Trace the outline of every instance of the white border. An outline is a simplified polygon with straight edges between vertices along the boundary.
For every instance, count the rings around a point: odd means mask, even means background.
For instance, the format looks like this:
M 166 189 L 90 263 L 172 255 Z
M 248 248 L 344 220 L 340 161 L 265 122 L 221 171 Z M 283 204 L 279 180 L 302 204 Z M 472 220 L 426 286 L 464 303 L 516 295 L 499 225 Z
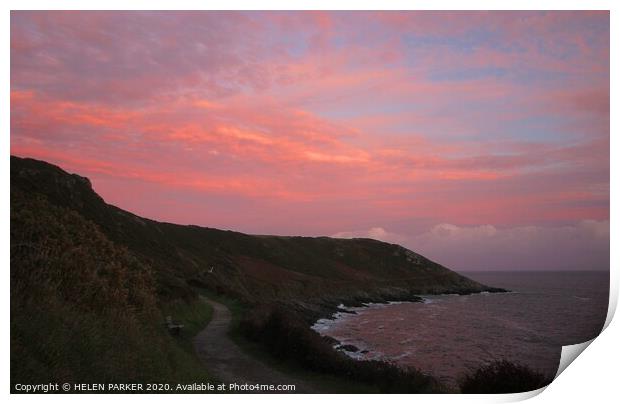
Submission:
M 206 9 L 221 10 L 235 9 L 292 10 L 315 9 L 336 10 L 340 9 L 431 10 L 487 10 L 535 10 L 539 9 L 558 10 L 611 10 L 611 71 L 617 71 L 617 28 L 619 21 L 614 1 L 599 0 L 582 1 L 570 0 L 477 0 L 473 1 L 441 0 L 408 1 L 404 0 L 382 1 L 362 1 L 306 0 L 293 3 L 285 0 L 254 1 L 244 0 L 228 0 L 224 2 L 209 2 L 190 0 L 165 1 L 159 0 L 135 0 L 130 2 L 117 0 L 80 2 L 68 0 L 48 1 L 4 1 L 5 10 L 0 18 L 3 55 L 10 55 L 10 23 L 9 10 L 46 9 L 100 9 L 122 10 L 133 9 L 167 9 L 190 10 Z M 616 321 L 610 324 L 618 299 L 618 251 L 611 248 L 611 280 L 610 307 L 605 330 L 591 345 L 584 354 L 541 394 L 533 398 L 532 402 L 543 400 L 547 402 L 581 402 L 593 400 L 597 402 L 612 402 L 618 397 L 617 378 L 618 342 L 620 338 L 620 331 Z M 0 200 L 2 215 L 1 249 L 5 269 L 4 274 L 3 318 L 6 324 L 10 316 L 9 303 L 9 214 L 9 190 L 10 116 L 10 76 L 9 65 L 4 58 L 1 65 L 4 90 L 0 103 L 2 117 L 1 122 L 4 134 L 0 141 L 1 154 L 6 157 L 1 160 L 1 184 L 4 191 Z M 317 400 L 333 402 L 351 399 L 362 402 L 388 399 L 392 402 L 409 404 L 413 401 L 436 402 L 442 403 L 459 401 L 510 402 L 532 397 L 535 393 L 524 393 L 515 395 L 495 396 L 469 396 L 465 395 L 431 396 L 393 395 L 387 396 L 365 395 L 346 398 L 340 395 L 322 395 L 318 397 L 298 395 L 293 398 L 302 403 L 309 403 Z M 611 246 L 618 246 L 618 217 L 614 214 L 618 199 L 618 141 L 611 136 Z M 191 395 L 182 397 L 182 401 L 221 403 L 245 398 L 259 403 L 288 402 L 292 397 L 284 395 L 277 396 L 265 395 L 245 396 L 215 395 Z M 11 395 L 9 399 L 19 402 L 30 402 L 42 399 L 63 403 L 88 401 L 107 403 L 111 399 L 126 399 L 118 396 L 92 395 L 87 397 L 75 395 L 57 396 Z M 618 126 L 613 117 L 618 116 L 617 97 L 618 84 L 611 75 L 611 134 L 618 134 Z M 152 396 L 130 396 L 133 400 L 168 403 L 179 400 L 179 396 L 156 395 Z M 10 363 L 7 354 L 1 369 L 3 382 L 0 388 L 8 396 Z M 10 341 L 9 327 L 5 326 L 2 338 L 4 350 L 8 353 Z

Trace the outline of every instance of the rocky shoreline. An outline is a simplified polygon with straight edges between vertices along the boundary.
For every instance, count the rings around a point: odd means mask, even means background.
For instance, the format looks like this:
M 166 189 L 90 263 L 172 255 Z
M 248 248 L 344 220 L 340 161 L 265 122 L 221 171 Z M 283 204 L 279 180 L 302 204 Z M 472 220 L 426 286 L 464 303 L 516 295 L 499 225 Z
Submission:
M 342 303 L 338 304 L 335 308 L 332 306 L 331 310 L 325 311 L 326 315 L 315 320 L 310 327 L 314 331 L 321 335 L 323 339 L 336 350 L 342 352 L 348 356 L 355 359 L 361 359 L 352 354 L 358 353 L 363 354 L 368 353 L 368 351 L 349 343 L 344 344 L 337 339 L 330 336 L 322 334 L 314 328 L 322 321 L 331 321 L 338 320 L 340 313 L 355 315 L 359 313 L 355 310 L 369 307 L 373 305 L 412 303 L 421 303 L 425 299 L 415 294 L 406 300 L 398 300 L 376 299 L 372 301 L 359 302 L 357 301 L 352 305 Z M 431 294 L 432 296 L 453 295 L 470 295 L 488 293 L 510 293 L 511 291 L 501 288 L 495 288 L 489 287 L 487 290 L 466 292 L 461 291 L 457 292 L 450 292 Z
M 390 295 L 388 294 L 374 297 L 370 295 L 366 295 L 358 297 L 346 297 L 339 299 L 334 298 L 315 304 L 296 304 L 296 311 L 300 312 L 304 318 L 311 326 L 321 319 L 335 319 L 338 313 L 343 313 L 356 314 L 353 308 L 359 308 L 374 304 L 408 303 L 422 302 L 424 299 L 420 295 L 468 295 L 484 293 L 509 293 L 510 291 L 502 288 L 488 287 L 483 287 L 472 290 L 463 289 L 455 290 L 445 290 L 438 293 L 397 293 Z

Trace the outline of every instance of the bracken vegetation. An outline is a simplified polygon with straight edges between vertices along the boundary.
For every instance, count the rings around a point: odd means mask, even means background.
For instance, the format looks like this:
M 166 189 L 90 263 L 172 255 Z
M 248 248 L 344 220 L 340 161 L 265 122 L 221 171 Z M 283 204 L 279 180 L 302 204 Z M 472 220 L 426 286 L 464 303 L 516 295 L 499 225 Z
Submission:
M 117 246 L 106 238 L 95 225 L 73 211 L 51 205 L 41 196 L 28 196 L 14 189 L 11 193 L 11 375 L 13 383 L 77 382 L 81 383 L 183 381 L 208 380 L 208 376 L 190 353 L 165 332 L 161 324 L 163 316 L 158 307 L 153 275 L 149 266 L 132 255 L 127 249 Z
M 362 302 L 394 300 L 415 300 L 418 293 L 445 293 L 502 292 L 466 278 L 401 246 L 368 239 L 341 240 L 324 237 L 296 237 L 256 236 L 195 226 L 184 226 L 145 219 L 108 204 L 93 190 L 89 180 L 41 161 L 11 157 L 11 376 L 14 383 L 77 382 L 142 382 L 209 381 L 208 376 L 192 351 L 191 335 L 204 327 L 211 313 L 197 296 L 205 291 L 239 302 L 247 312 L 240 327 L 244 335 L 277 357 L 295 361 L 302 366 L 320 373 L 336 375 L 373 386 L 384 392 L 430 392 L 444 390 L 433 378 L 414 369 L 404 370 L 384 362 L 357 362 L 337 352 L 309 327 L 313 320 L 333 309 L 339 303 L 351 305 Z M 171 337 L 163 327 L 164 316 L 170 315 L 187 326 L 179 339 Z
M 291 362 L 306 369 L 321 373 L 334 375 L 343 377 L 352 382 L 363 383 L 368 386 L 373 386 L 379 393 L 437 393 L 444 392 L 448 390 L 431 376 L 425 374 L 414 368 L 405 369 L 383 361 L 356 361 L 335 350 L 328 341 L 312 330 L 308 326 L 295 312 L 279 307 L 262 306 L 249 311 L 241 320 L 239 324 L 239 331 L 249 339 L 260 344 L 271 354 L 281 360 Z
M 460 382 L 460 388 L 462 393 L 494 394 L 525 392 L 541 388 L 551 383 L 552 379 L 539 372 L 533 370 L 526 366 L 504 360 L 499 360 L 485 365 L 474 371 L 464 376 Z
M 414 294 L 429 293 L 468 293 L 484 291 L 501 291 L 475 282 L 400 246 L 369 239 L 336 239 L 325 237 L 293 237 L 259 236 L 196 226 L 185 226 L 158 222 L 137 216 L 108 204 L 94 192 L 88 179 L 74 174 L 69 174 L 57 167 L 37 160 L 11 157 L 11 189 L 21 191 L 28 197 L 42 194 L 51 205 L 72 210 L 85 219 L 95 224 L 104 236 L 116 245 L 125 247 L 137 258 L 151 266 L 158 296 L 165 300 L 181 298 L 188 300 L 197 298 L 193 287 L 207 288 L 245 302 L 260 303 L 271 301 L 298 303 L 314 311 L 326 306 L 333 307 L 340 303 L 388 300 L 409 300 Z

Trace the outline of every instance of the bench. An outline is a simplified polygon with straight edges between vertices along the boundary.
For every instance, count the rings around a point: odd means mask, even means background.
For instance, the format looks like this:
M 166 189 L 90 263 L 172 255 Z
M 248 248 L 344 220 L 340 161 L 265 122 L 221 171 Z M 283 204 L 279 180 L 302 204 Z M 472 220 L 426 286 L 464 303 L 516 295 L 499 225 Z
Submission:
M 166 318 L 165 325 L 171 335 L 179 335 L 181 330 L 185 326 L 182 324 L 178 324 L 174 322 L 173 321 L 171 316 L 167 316 Z

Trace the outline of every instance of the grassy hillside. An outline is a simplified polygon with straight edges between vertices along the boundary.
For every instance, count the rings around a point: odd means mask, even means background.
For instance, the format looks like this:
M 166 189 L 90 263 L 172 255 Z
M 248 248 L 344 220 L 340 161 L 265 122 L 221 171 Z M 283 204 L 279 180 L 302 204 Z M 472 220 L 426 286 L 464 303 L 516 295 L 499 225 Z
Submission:
M 197 289 L 234 299 L 246 308 L 245 334 L 261 343 L 275 339 L 263 337 L 273 332 L 299 336 L 286 341 L 293 347 L 304 341 L 310 352 L 323 352 L 331 365 L 329 372 L 337 374 L 359 367 L 334 355 L 305 324 L 331 311 L 340 303 L 351 304 L 370 301 L 410 299 L 421 293 L 466 293 L 498 290 L 479 284 L 400 246 L 367 239 L 346 240 L 329 238 L 258 236 L 207 228 L 162 223 L 140 217 L 108 204 L 94 192 L 89 180 L 42 161 L 11 157 L 11 376 L 14 383 L 43 383 L 56 380 L 71 382 L 208 381 L 209 377 L 197 361 L 188 342 L 191 333 L 200 330 L 209 316 L 208 308 L 197 297 Z M 161 324 L 168 313 L 188 325 L 183 338 L 171 337 Z M 378 365 L 358 375 L 360 381 L 374 380 L 399 370 Z M 278 327 L 273 328 L 274 306 L 286 314 Z M 404 392 L 412 388 L 411 379 L 403 384 Z M 432 382 L 417 379 L 426 389 Z
M 152 268 L 125 248 L 110 241 L 95 225 L 72 210 L 52 205 L 43 196 L 26 194 L 18 189 L 11 189 L 11 383 L 45 383 L 58 381 L 86 383 L 131 382 L 157 381 L 164 382 L 191 382 L 211 379 L 182 338 L 171 337 L 161 324 L 165 315 L 174 314 L 176 319 L 191 320 L 199 312 L 202 319 L 208 320 L 208 309 L 198 301 L 193 302 L 177 300 L 164 307 L 159 305 Z
M 492 289 L 475 282 L 400 246 L 368 239 L 343 239 L 299 237 L 256 236 L 195 226 L 184 226 L 158 222 L 142 218 L 105 203 L 93 190 L 88 179 L 67 173 L 57 167 L 41 161 L 11 157 L 11 189 L 30 196 L 43 195 L 50 204 L 74 211 L 87 220 L 93 222 L 108 239 L 125 248 L 152 268 L 158 295 L 164 298 L 192 297 L 191 285 L 203 287 L 250 302 L 285 301 L 305 306 L 330 305 L 343 301 L 348 302 L 405 298 L 417 293 L 440 293 L 444 292 L 465 293 Z

